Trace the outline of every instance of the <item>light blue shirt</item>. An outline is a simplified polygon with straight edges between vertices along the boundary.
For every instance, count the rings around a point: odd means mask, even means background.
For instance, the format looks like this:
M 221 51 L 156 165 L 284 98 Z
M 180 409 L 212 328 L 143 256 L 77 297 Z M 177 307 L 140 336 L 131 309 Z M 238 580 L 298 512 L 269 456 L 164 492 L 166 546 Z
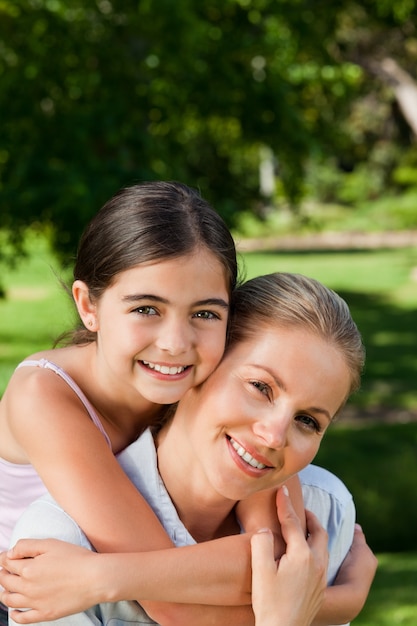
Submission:
M 328 471 L 316 466 L 310 465 L 300 473 L 305 506 L 316 514 L 329 535 L 329 559 L 328 580 L 331 584 L 352 543 L 355 519 L 355 510 L 351 494 L 340 480 Z M 177 547 L 194 544 L 194 540 L 182 523 L 160 476 L 158 471 L 156 450 L 151 432 L 148 430 L 137 440 L 118 455 L 118 461 L 128 476 L 151 506 L 173 542 Z M 20 538 L 57 538 L 89 549 L 93 549 L 87 538 L 72 518 L 64 512 L 49 494 L 30 505 L 18 522 L 13 532 L 12 545 Z M 102 626 L 125 626 L 129 623 L 144 624 L 155 624 L 135 601 L 99 604 L 85 612 L 50 622 L 45 622 L 45 626 Z M 17 626 L 15 622 L 9 619 L 9 624 Z

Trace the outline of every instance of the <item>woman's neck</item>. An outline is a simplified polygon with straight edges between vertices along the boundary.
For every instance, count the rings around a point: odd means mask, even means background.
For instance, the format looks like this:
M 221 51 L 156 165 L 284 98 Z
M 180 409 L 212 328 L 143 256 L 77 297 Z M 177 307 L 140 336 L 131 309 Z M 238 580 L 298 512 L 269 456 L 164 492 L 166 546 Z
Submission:
M 227 499 L 212 488 L 193 455 L 181 430 L 176 427 L 176 418 L 175 418 L 159 432 L 155 439 L 157 451 L 159 473 L 184 525 L 198 543 L 227 535 L 240 533 L 240 529 L 234 514 L 234 502 Z

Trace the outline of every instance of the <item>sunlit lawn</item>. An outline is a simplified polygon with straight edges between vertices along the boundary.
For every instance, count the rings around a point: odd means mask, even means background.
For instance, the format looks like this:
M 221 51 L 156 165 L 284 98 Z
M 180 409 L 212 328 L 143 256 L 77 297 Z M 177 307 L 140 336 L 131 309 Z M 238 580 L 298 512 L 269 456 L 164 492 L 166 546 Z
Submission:
M 355 626 L 416 626 L 417 622 L 417 553 L 405 553 L 403 554 L 388 554 L 378 555 L 379 566 L 370 595 L 362 612 L 354 622 Z
M 60 282 L 60 277 L 54 274 L 59 269 L 48 253 L 44 239 L 34 238 L 31 242 L 31 256 L 13 270 L 1 268 L 0 278 L 1 284 L 6 288 L 7 298 L 0 301 L 0 395 L 1 395 L 14 368 L 24 357 L 35 352 L 52 346 L 54 340 L 63 330 L 71 327 L 73 318 L 73 310 L 69 299 Z

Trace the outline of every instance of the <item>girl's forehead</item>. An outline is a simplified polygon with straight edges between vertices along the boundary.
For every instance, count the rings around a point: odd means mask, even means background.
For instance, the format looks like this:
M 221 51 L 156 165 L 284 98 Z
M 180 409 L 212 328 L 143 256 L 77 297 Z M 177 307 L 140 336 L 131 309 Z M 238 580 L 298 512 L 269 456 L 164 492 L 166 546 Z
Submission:
M 229 303 L 229 292 L 225 269 L 215 255 L 203 249 L 199 254 L 194 254 L 137 264 L 117 274 L 107 291 L 120 297 L 129 297 L 135 295 L 151 295 L 170 300 L 178 300 L 186 296 L 196 301 L 214 298 L 221 298 Z

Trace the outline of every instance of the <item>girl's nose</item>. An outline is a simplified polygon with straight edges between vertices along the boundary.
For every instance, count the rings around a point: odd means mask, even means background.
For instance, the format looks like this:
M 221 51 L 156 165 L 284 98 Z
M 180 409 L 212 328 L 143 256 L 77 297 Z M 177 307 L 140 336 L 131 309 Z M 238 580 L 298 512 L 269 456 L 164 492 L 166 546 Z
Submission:
M 160 329 L 160 333 L 156 342 L 157 347 L 161 350 L 166 352 L 173 356 L 177 356 L 188 351 L 192 345 L 193 341 L 193 331 L 185 321 L 177 320 L 169 320 Z

